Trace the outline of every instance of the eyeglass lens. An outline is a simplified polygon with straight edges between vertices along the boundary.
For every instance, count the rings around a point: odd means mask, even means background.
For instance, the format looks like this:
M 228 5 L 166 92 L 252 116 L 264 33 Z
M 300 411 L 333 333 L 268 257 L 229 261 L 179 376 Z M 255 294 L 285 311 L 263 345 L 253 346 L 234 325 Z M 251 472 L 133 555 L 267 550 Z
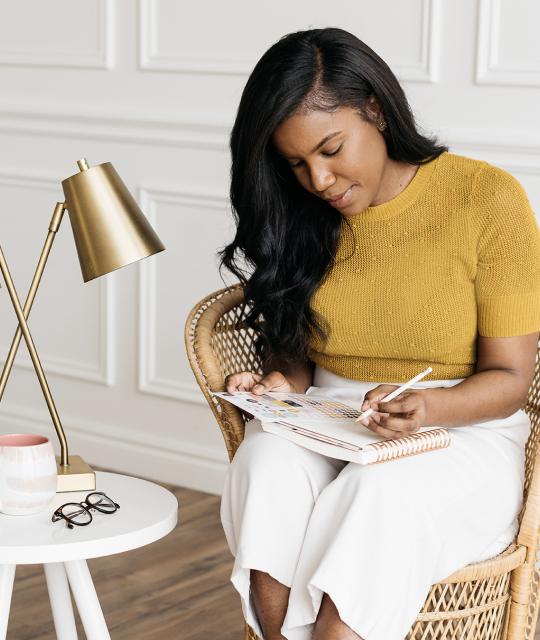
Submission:
M 70 528 L 72 528 L 72 524 L 81 525 L 88 525 L 92 520 L 91 510 L 96 510 L 102 513 L 113 513 L 121 507 L 102 492 L 94 492 L 87 495 L 84 501 L 80 503 L 67 503 L 59 507 L 53 516 L 53 522 L 62 516 L 66 519 Z
M 90 493 L 86 499 L 86 503 L 90 506 L 107 513 L 116 511 L 117 507 L 113 501 L 109 497 L 104 494 L 100 493 Z
M 60 508 L 63 516 L 71 521 L 76 524 L 85 524 L 89 523 L 93 519 L 89 511 L 83 507 L 82 507 L 80 503 L 69 503 L 64 505 Z

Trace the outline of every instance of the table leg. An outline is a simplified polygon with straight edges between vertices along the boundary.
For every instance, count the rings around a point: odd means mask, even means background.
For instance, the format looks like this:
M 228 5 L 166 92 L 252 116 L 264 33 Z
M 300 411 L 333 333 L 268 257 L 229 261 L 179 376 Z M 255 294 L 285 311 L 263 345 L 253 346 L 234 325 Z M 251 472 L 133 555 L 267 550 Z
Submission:
M 77 640 L 77 633 L 68 581 L 64 565 L 61 563 L 45 563 L 44 568 L 56 633 L 57 640 Z
M 75 599 L 81 620 L 88 640 L 110 640 L 110 637 L 97 595 L 85 560 L 76 560 L 65 562 L 64 564 L 72 591 Z
M 17 565 L 7 564 L 5 565 L 0 565 L 0 640 L 5 640 L 7 633 L 8 624 L 11 600 L 16 566 Z

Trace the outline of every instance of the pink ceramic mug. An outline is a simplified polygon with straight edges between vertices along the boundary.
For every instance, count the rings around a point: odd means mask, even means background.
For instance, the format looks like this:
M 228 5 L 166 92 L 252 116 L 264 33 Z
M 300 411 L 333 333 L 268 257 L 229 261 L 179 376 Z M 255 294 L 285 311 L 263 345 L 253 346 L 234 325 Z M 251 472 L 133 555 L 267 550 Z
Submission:
M 11 515 L 29 515 L 40 512 L 50 506 L 57 490 L 57 467 L 53 448 L 48 438 L 40 435 L 30 434 L 6 434 L 0 436 L 0 512 Z

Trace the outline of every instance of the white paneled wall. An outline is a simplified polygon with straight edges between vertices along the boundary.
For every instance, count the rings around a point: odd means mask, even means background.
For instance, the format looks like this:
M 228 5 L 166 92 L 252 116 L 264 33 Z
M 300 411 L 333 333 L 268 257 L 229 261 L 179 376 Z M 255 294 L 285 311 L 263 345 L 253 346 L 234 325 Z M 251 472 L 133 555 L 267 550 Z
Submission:
M 17 0 L 0 8 L 0 238 L 21 298 L 25 296 L 55 203 L 63 199 L 60 181 L 77 171 L 76 160 L 86 156 L 91 164 L 112 161 L 167 246 L 167 251 L 93 282 L 83 285 L 67 216 L 58 235 L 31 316 L 30 325 L 73 452 L 83 455 L 88 462 L 219 494 L 228 459 L 222 437 L 195 384 L 184 353 L 183 326 L 188 311 L 197 300 L 223 284 L 217 273 L 215 253 L 233 236 L 233 225 L 227 201 L 229 171 L 228 136 L 246 78 L 261 54 L 284 33 L 314 27 L 337 26 L 350 30 L 373 47 L 391 66 L 403 84 L 421 127 L 438 134 L 455 152 L 488 160 L 512 172 L 524 185 L 536 210 L 540 212 L 540 44 L 537 37 L 540 9 L 536 0 L 380 0 L 377 4 L 363 0 L 250 2 L 242 0 L 184 3 L 177 0 L 51 0 Z M 23 344 L 0 409 L 0 431 L 42 432 L 55 439 L 48 413 Z M 0 356 L 4 357 L 17 323 L 4 287 L 0 292 Z

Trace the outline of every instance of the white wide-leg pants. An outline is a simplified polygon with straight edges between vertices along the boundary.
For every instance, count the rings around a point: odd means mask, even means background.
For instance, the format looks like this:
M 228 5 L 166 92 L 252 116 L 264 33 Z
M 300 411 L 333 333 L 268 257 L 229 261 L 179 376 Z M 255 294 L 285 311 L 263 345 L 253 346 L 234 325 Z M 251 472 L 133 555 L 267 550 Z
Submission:
M 308 640 L 312 634 L 324 592 L 333 600 L 342 621 L 365 640 L 403 640 L 422 607 L 431 585 L 467 564 L 497 555 L 511 543 L 517 532 L 517 516 L 521 508 L 524 473 L 524 446 L 531 426 L 527 415 L 521 410 L 507 418 L 451 429 L 451 447 L 381 464 L 364 466 L 327 457 L 263 430 L 258 419 L 248 422 L 243 440 L 228 468 L 221 501 L 221 519 L 227 541 L 235 560 L 231 580 L 240 595 L 245 621 L 263 638 L 250 591 L 250 569 L 265 571 L 290 589 L 287 613 L 280 632 L 289 640 Z M 361 404 L 367 391 L 381 383 L 351 381 L 317 367 L 312 391 Z M 453 386 L 461 379 L 420 382 L 415 388 Z

